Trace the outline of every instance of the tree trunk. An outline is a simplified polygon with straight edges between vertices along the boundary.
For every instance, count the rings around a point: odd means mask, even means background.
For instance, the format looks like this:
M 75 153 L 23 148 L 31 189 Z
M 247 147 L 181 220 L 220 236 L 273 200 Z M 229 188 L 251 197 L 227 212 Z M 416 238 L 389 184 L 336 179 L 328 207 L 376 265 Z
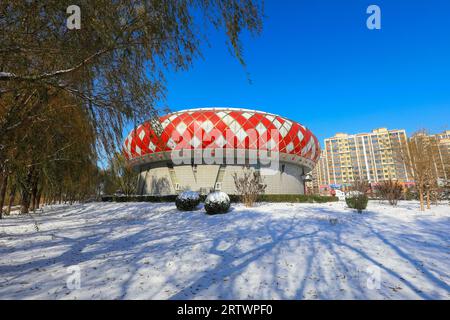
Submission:
M 16 185 L 15 185 L 13 186 L 12 187 L 9 196 L 9 201 L 7 210 L 7 214 L 10 215 L 11 209 L 14 202 L 16 191 Z
M 428 187 L 426 193 L 427 209 L 430 209 L 430 190 Z
M 41 196 L 42 190 L 39 190 L 37 194 L 36 201 L 36 209 L 39 209 L 40 207 Z
M 37 185 L 37 181 L 34 181 L 32 188 L 31 194 L 32 198 L 32 211 L 35 212 L 37 204 L 36 202 L 37 200 L 37 192 L 38 190 Z
M 31 194 L 30 193 L 33 171 L 32 169 L 29 169 L 26 179 L 25 183 L 22 184 L 21 197 L 21 206 L 20 213 L 25 214 L 29 213 L 30 201 Z
M 425 210 L 424 207 L 424 203 L 423 192 L 422 188 L 419 188 L 419 193 L 420 207 L 420 211 L 424 211 Z
M 8 176 L 6 172 L 5 171 L 3 175 L 2 175 L 0 191 L 0 219 L 4 218 L 3 217 L 3 207 L 6 193 L 8 178 Z
M 29 213 L 30 201 L 30 193 L 27 189 L 23 189 L 21 193 L 21 206 L 20 210 L 21 214 L 25 214 Z

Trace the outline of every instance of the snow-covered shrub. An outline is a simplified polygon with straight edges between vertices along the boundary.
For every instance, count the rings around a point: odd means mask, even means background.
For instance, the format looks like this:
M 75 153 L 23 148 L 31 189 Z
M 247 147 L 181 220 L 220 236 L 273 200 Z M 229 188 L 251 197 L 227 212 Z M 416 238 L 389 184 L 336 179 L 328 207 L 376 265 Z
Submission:
M 200 197 L 199 193 L 191 191 L 186 191 L 181 193 L 176 197 L 175 202 L 177 209 L 181 210 L 182 211 L 191 211 L 195 209 L 198 205 L 200 202 Z
M 205 209 L 208 214 L 215 214 L 224 213 L 228 212 L 228 211 L 230 207 L 230 199 L 228 195 L 226 193 L 222 192 L 213 192 L 209 194 L 208 195 L 205 201 L 205 206 L 204 204 Z
M 353 194 L 346 197 L 346 204 L 347 204 L 349 208 L 355 209 L 360 213 L 365 209 L 367 208 L 368 200 L 368 199 L 367 195 L 361 193 L 355 194 L 357 193 L 353 193 Z
M 360 214 L 367 206 L 368 202 L 368 198 L 367 194 L 370 190 L 370 186 L 368 182 L 364 180 L 355 180 L 350 188 L 353 189 L 345 194 L 345 201 L 349 208 L 356 209 Z

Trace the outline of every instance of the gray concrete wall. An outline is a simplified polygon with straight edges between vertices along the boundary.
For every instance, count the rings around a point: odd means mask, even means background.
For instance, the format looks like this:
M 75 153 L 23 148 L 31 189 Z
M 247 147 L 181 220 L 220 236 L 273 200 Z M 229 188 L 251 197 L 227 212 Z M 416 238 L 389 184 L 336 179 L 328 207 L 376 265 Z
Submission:
M 155 167 L 157 168 L 152 168 L 147 172 L 144 171 L 140 173 L 142 181 L 146 181 L 142 189 L 144 194 L 157 195 L 164 195 L 175 194 L 175 190 L 170 177 L 169 171 L 167 167 Z
M 197 190 L 197 181 L 191 166 L 189 165 L 185 165 L 181 166 L 174 166 L 174 170 L 176 175 L 177 182 L 180 184 L 180 189 L 183 190 L 190 190 L 194 191 Z
M 186 190 L 199 191 L 203 188 L 208 189 L 214 189 L 219 176 L 219 165 L 198 165 L 196 173 L 191 165 L 174 166 L 171 174 L 169 168 L 162 163 L 157 166 L 147 168 L 141 172 L 141 181 L 145 181 L 143 188 L 143 194 L 159 194 L 163 195 L 168 194 L 174 194 L 181 190 Z M 303 171 L 303 167 L 290 163 L 280 163 L 280 170 L 268 172 L 265 168 L 260 171 L 267 186 L 265 194 L 304 194 L 304 185 L 302 179 Z M 222 178 L 220 190 L 230 194 L 236 194 L 233 176 L 234 173 L 240 174 L 244 168 L 239 165 L 227 165 Z M 179 190 L 176 190 L 175 185 L 179 183 Z M 284 170 L 281 169 L 284 164 Z

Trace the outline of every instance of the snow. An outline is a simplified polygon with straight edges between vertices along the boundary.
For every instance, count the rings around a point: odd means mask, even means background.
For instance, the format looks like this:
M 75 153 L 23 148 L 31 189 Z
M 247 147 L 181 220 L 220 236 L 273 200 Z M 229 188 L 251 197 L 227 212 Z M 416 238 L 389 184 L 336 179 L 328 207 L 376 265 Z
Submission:
M 184 191 L 178 195 L 179 199 L 186 200 L 199 200 L 200 198 L 200 196 L 198 192 L 190 191 Z
M 205 201 L 205 203 L 211 203 L 209 202 L 215 203 L 230 202 L 229 196 L 225 193 L 223 192 L 217 191 L 215 192 L 209 193 Z
M 5 72 L 0 72 L 0 78 L 2 78 L 11 77 L 15 75 L 13 73 Z
M 12 216 L 0 221 L 0 299 L 290 299 L 450 299 L 450 211 L 448 205 L 434 206 L 431 210 L 420 212 L 418 202 L 402 202 L 396 207 L 371 201 L 366 212 L 360 215 L 341 202 L 326 204 L 261 204 L 251 209 L 235 204 L 229 214 L 208 216 L 203 209 L 191 212 L 178 212 L 173 204 L 141 203 L 93 203 L 80 205 L 46 207 L 44 213 L 35 215 L 36 224 L 30 216 Z M 80 270 L 80 288 L 76 289 L 66 284 L 75 267 Z
M 346 199 L 347 198 L 356 197 L 362 195 L 364 195 L 364 193 L 356 190 L 352 191 L 350 191 L 345 194 Z

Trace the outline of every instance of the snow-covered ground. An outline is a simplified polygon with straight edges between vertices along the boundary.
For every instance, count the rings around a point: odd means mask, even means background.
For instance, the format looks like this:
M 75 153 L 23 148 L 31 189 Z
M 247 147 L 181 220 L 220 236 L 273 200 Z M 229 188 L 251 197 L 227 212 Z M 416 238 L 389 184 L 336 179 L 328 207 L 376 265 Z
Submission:
M 42 215 L 35 215 L 35 221 L 29 216 L 12 216 L 0 221 L 0 299 L 198 299 L 450 299 L 450 208 L 447 204 L 434 207 L 430 211 L 419 212 L 417 202 L 402 202 L 395 208 L 372 201 L 365 213 L 360 215 L 345 207 L 344 203 L 320 204 L 262 204 L 250 210 L 240 205 L 233 205 L 233 211 L 226 215 L 206 216 L 202 209 L 194 212 L 177 212 L 174 205 L 143 203 L 96 203 L 81 205 L 47 207 Z M 76 288 L 79 270 L 80 288 Z

